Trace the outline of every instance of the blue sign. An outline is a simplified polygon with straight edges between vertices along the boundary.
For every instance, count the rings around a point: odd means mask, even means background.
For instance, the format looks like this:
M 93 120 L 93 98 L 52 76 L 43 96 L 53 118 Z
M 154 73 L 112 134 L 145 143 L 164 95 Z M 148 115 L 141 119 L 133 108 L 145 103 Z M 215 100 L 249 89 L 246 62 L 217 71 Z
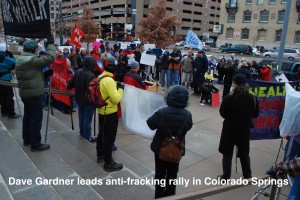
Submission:
M 195 33 L 190 30 L 189 30 L 186 37 L 185 43 L 194 47 L 199 48 L 197 49 L 202 50 L 202 43 L 201 41 Z

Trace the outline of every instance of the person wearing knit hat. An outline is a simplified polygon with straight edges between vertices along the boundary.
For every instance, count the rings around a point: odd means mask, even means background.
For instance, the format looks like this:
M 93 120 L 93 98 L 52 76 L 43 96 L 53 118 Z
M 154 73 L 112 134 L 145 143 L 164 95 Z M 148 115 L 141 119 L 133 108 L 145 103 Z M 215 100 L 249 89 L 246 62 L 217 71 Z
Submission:
M 232 94 L 224 96 L 219 110 L 220 114 L 224 119 L 220 142 L 218 151 L 223 154 L 222 165 L 223 170 L 223 174 L 218 177 L 221 179 L 228 180 L 231 176 L 232 159 L 233 155 L 234 146 L 237 146 L 238 150 L 237 157 L 239 157 L 242 168 L 243 176 L 244 180 L 252 177 L 249 154 L 250 150 L 250 144 L 249 140 L 250 134 L 250 130 L 254 125 L 252 122 L 252 118 L 258 117 L 259 113 L 259 103 L 256 97 L 249 93 L 249 87 L 246 82 L 246 76 L 243 74 L 238 74 L 233 77 L 233 82 L 234 88 Z
M 43 116 L 43 105 L 42 96 L 44 93 L 44 78 L 42 70 L 44 66 L 49 66 L 53 62 L 56 55 L 56 49 L 54 45 L 54 39 L 52 35 L 47 37 L 47 54 L 44 56 L 38 56 L 38 43 L 34 40 L 27 40 L 23 45 L 23 50 L 20 56 L 16 61 L 16 67 L 15 71 L 18 82 L 19 88 L 19 94 L 23 102 L 24 106 L 24 113 L 22 131 L 23 141 L 23 145 L 27 146 L 31 145 L 31 151 L 43 151 L 49 149 L 51 145 L 41 143 L 41 131 Z
M 143 82 L 141 76 L 137 73 L 139 69 L 139 63 L 136 61 L 132 61 L 130 67 L 132 68 L 125 74 L 124 79 L 124 83 L 130 85 L 134 86 L 141 89 L 146 90 L 146 86 Z

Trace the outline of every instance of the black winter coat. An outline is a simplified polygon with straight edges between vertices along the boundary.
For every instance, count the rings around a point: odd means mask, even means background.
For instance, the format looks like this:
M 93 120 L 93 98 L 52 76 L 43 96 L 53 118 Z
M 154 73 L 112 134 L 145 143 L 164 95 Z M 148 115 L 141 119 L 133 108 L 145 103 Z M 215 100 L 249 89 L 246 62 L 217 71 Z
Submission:
M 163 116 L 160 109 L 153 114 L 147 121 L 147 123 L 150 129 L 153 130 L 157 129 L 152 142 L 151 145 L 151 149 L 155 154 L 159 154 L 160 149 L 162 145 L 164 138 L 170 136 L 167 126 L 167 123 L 173 136 L 177 135 L 185 120 L 186 118 L 186 121 L 178 137 L 178 138 L 182 139 L 185 144 L 185 136 L 187 132 L 191 129 L 193 124 L 192 120 L 192 116 L 190 112 L 185 109 L 173 107 L 168 106 L 168 107 L 163 108 L 164 118 Z M 184 149 L 183 156 L 185 153 L 185 147 Z
M 75 88 L 75 95 L 76 101 L 79 105 L 83 106 L 84 105 L 91 105 L 91 104 L 85 96 L 86 93 L 88 89 L 89 83 L 91 80 L 95 78 L 95 77 L 92 71 L 93 67 L 97 64 L 95 58 L 91 57 L 92 56 L 87 56 L 85 60 L 84 58 L 83 64 L 83 68 L 78 69 L 74 75 L 71 79 L 67 87 L 69 89 L 76 87 Z
M 246 77 L 246 79 L 252 79 L 252 76 L 250 70 L 246 68 L 240 67 L 242 68 L 237 69 L 234 71 L 234 75 L 239 74 L 244 74 Z
M 259 106 L 257 98 L 251 94 L 247 94 L 243 96 L 238 96 L 228 95 L 224 97 L 220 107 L 220 114 L 224 119 L 221 137 L 219 147 L 219 152 L 223 154 L 232 154 L 232 149 L 235 144 L 238 148 L 238 156 L 243 157 L 249 155 L 249 141 L 250 131 L 252 119 L 257 117 L 259 113 Z

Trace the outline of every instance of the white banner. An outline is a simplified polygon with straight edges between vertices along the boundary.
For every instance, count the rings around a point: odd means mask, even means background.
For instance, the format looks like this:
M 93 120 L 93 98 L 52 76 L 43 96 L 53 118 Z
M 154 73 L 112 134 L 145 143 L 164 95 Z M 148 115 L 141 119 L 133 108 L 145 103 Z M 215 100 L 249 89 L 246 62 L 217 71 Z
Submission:
M 123 96 L 121 102 L 122 116 L 122 120 L 124 128 L 138 135 L 148 138 L 152 139 L 155 133 L 155 131 L 150 130 L 146 122 L 146 121 L 152 114 L 160 108 L 167 106 L 164 100 L 164 96 L 153 92 L 145 91 L 147 90 L 142 90 L 133 86 L 125 85 Z
M 155 57 L 155 55 L 145 54 L 147 53 L 142 53 L 141 60 L 140 59 L 140 64 L 143 64 L 151 66 L 155 66 L 156 55 Z

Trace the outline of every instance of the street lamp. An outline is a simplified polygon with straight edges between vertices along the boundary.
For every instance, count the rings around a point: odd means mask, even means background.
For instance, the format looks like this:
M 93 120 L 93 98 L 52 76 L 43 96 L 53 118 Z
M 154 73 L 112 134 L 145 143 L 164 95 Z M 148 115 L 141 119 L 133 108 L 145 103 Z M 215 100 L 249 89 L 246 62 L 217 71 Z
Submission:
M 116 20 L 116 26 L 115 24 L 116 28 L 115 39 L 116 43 L 118 40 L 118 35 L 119 25 Z

